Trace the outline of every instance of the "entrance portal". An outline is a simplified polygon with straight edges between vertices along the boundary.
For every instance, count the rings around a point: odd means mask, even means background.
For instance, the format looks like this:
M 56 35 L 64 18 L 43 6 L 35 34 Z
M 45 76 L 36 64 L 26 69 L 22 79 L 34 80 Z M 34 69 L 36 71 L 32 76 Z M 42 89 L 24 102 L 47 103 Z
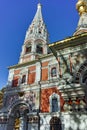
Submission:
M 57 117 L 52 117 L 50 121 L 50 130 L 62 130 L 61 126 L 61 122 L 59 118 Z
M 26 130 L 28 126 L 26 125 L 28 125 L 27 120 L 27 113 L 29 113 L 28 107 L 24 104 L 21 103 L 21 104 L 16 105 L 12 110 L 10 116 L 9 115 L 9 120 L 7 128 L 7 130 Z

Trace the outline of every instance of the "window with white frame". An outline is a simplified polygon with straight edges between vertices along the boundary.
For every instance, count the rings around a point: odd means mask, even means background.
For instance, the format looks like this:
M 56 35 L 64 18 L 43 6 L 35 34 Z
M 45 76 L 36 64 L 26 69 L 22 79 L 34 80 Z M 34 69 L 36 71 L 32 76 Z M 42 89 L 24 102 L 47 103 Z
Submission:
M 56 97 L 55 97 L 53 98 L 52 99 L 52 112 L 57 112 L 58 108 L 58 102 Z
M 26 75 L 23 75 L 22 78 L 21 82 L 22 84 L 26 82 Z
M 50 112 L 59 112 L 60 110 L 60 98 L 58 94 L 54 93 L 50 96 Z
M 19 76 L 20 76 L 19 80 L 18 81 L 18 85 L 22 85 L 27 84 L 28 74 L 29 72 L 27 66 L 26 68 L 22 68 Z
M 54 60 L 50 62 L 48 67 L 50 68 L 48 68 L 49 70 L 48 76 L 49 80 L 58 78 L 59 77 L 58 68 L 58 63 L 54 62 L 56 61 Z M 54 63 L 55 63 L 55 64 L 54 65 Z

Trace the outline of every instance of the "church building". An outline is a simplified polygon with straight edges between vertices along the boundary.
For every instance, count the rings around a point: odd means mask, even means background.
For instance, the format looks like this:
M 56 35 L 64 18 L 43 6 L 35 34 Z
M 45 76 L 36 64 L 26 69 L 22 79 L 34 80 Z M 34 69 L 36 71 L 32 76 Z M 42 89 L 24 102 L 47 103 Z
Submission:
M 9 72 L 7 84 L 5 88 L 0 92 L 0 130 L 87 130 L 87 0 L 78 0 L 76 7 L 80 16 L 79 19 L 78 25 L 73 35 L 60 41 L 55 42 L 49 45 L 49 35 L 45 24 L 43 19 L 42 12 L 42 7 L 40 3 L 38 3 L 36 13 L 26 33 L 21 53 L 20 52 L 19 62 L 15 65 L 9 67 Z

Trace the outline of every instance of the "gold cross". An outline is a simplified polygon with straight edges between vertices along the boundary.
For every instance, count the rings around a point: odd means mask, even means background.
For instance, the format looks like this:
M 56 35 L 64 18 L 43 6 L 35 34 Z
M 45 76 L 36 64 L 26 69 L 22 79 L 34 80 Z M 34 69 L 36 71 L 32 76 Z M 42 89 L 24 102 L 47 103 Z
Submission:
M 38 3 L 40 3 L 40 0 L 38 0 Z

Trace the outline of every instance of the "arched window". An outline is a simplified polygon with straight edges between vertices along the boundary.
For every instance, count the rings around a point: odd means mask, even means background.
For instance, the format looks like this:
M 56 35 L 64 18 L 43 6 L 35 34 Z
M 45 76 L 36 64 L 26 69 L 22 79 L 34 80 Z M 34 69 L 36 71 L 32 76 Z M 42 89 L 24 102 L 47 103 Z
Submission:
M 59 112 L 60 110 L 60 98 L 58 94 L 54 93 L 50 96 L 50 112 Z
M 55 97 L 53 98 L 52 99 L 52 112 L 57 112 L 58 110 L 58 102 L 56 97 Z
M 82 64 L 81 63 L 80 67 L 75 75 L 75 79 L 74 82 L 79 83 L 80 82 L 82 84 L 87 85 L 87 60 Z
M 23 74 L 21 83 L 25 83 L 26 81 L 26 75 L 24 75 Z
M 53 67 L 51 70 L 51 77 L 56 77 L 57 76 L 57 72 L 56 67 Z
M 42 54 L 43 53 L 43 49 L 41 45 L 37 45 L 36 51 L 37 53 Z
M 31 46 L 26 46 L 25 54 L 26 52 L 26 54 L 30 52 L 31 52 Z

